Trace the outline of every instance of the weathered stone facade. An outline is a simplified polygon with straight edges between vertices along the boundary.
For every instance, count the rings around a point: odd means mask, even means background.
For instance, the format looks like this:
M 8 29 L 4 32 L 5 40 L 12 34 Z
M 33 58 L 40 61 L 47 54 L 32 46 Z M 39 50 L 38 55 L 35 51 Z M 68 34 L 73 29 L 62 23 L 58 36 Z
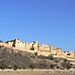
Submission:
M 12 40 L 5 42 L 0 43 L 0 47 L 3 47 L 1 46 L 6 47 L 7 47 L 20 50 L 25 51 L 36 53 L 39 55 L 49 56 L 51 54 L 55 55 L 55 57 L 62 57 L 65 58 L 63 57 L 68 58 L 75 58 L 75 53 L 73 52 L 62 52 L 61 48 L 54 48 L 53 46 L 49 45 L 39 44 L 39 43 L 34 41 L 29 43 L 30 42 L 21 42 L 20 39 L 16 39 Z

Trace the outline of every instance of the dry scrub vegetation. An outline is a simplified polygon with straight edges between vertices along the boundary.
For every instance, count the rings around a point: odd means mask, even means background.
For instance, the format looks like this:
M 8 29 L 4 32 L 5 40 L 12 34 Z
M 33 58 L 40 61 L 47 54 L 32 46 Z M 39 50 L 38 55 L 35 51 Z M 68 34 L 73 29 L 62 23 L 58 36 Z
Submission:
M 4 47 L 0 48 L 0 69 L 4 70 L 5 69 L 11 69 L 15 70 L 20 69 L 68 69 L 72 68 L 72 64 L 70 64 L 70 62 L 68 60 L 59 58 L 54 58 L 53 55 L 51 55 L 47 57 L 43 56 L 37 56 L 37 53 L 31 54 L 33 53 L 22 52 L 22 51 L 9 48 L 5 48 Z

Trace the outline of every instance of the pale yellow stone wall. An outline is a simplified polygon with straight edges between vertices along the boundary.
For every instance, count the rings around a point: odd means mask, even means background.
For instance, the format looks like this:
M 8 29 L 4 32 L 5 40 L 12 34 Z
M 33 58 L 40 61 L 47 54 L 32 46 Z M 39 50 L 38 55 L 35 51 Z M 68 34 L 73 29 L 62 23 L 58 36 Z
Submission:
M 35 50 L 38 50 L 38 43 L 35 43 L 34 46 Z
M 7 47 L 12 47 L 13 46 L 13 42 L 8 42 L 7 45 Z
M 0 46 L 2 46 L 7 47 L 7 43 L 2 42 L 1 44 L 0 42 Z
M 73 52 L 69 52 L 71 53 L 67 53 L 66 56 L 69 58 L 75 58 L 75 53 Z M 71 55 L 68 55 L 69 54 Z
M 53 49 L 53 48 L 51 49 L 50 46 L 47 45 L 44 45 L 42 44 L 42 45 L 39 45 L 38 43 L 35 42 L 34 44 L 33 42 L 29 43 L 28 42 L 21 42 L 19 39 L 15 39 L 15 47 L 16 49 L 19 49 L 21 50 L 24 51 L 24 49 L 27 49 L 30 50 L 30 47 L 32 47 L 33 44 L 33 47 L 34 47 L 34 52 L 37 52 L 40 55 L 48 56 L 49 54 L 53 53 L 53 54 L 59 53 L 60 51 L 59 49 Z M 13 43 L 14 43 L 14 41 L 10 41 L 6 44 L 7 47 L 13 47 Z M 5 44 L 4 45 L 5 45 Z
M 48 56 L 52 53 L 49 52 L 38 52 L 38 55 Z
M 26 42 L 25 44 L 25 48 L 27 49 L 31 49 L 30 48 L 32 45 L 32 43 L 30 43 Z
M 21 49 L 19 48 L 24 49 L 25 49 L 25 43 L 21 42 L 17 42 L 15 45 L 16 48 Z
M 46 45 L 39 45 L 39 51 L 41 52 L 44 51 L 42 52 L 46 51 L 44 52 L 50 52 L 51 51 L 50 46 Z
M 67 55 L 68 53 L 69 52 L 63 53 L 60 48 L 55 48 L 51 46 L 47 45 L 40 44 L 36 42 L 29 42 L 31 43 L 26 42 L 22 42 L 18 39 L 16 39 L 14 40 L 9 41 L 6 43 L 2 42 L 1 44 L 0 42 L 0 46 L 9 47 L 13 48 L 24 51 L 26 50 L 30 52 L 35 52 L 33 53 L 37 52 L 39 54 L 37 55 L 42 55 L 47 56 L 51 54 L 53 54 L 59 57 L 62 57 L 65 58 L 63 57 L 68 58 L 70 57 L 71 58 L 75 58 L 75 53 L 74 52 L 70 52 L 70 55 Z M 30 49 L 33 45 L 34 49 L 35 50 L 30 50 Z M 14 43 L 14 47 L 13 45 Z
M 75 59 L 75 52 L 67 52 L 63 53 L 65 52 L 60 52 L 62 53 L 58 55 L 55 57 L 59 57 L 69 59 Z M 68 55 L 69 54 L 71 55 Z

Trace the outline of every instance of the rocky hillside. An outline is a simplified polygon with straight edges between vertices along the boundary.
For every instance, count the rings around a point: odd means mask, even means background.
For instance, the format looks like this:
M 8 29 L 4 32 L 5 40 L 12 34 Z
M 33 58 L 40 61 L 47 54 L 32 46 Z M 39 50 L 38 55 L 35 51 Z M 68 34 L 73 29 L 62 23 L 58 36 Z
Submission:
M 20 69 L 25 69 L 29 68 L 34 69 L 32 68 L 36 68 L 40 69 L 38 68 L 43 69 L 66 69 L 64 68 L 70 69 L 72 67 L 72 63 L 71 65 L 70 62 L 65 59 L 55 58 L 54 59 L 53 55 L 48 56 L 50 57 L 41 56 L 37 56 L 37 53 L 33 54 L 31 53 L 23 52 L 19 50 L 7 48 L 2 47 L 4 48 L 0 48 L 0 68 L 3 69 L 7 69 L 5 68 L 10 69 L 14 69 L 15 70 L 19 68 Z

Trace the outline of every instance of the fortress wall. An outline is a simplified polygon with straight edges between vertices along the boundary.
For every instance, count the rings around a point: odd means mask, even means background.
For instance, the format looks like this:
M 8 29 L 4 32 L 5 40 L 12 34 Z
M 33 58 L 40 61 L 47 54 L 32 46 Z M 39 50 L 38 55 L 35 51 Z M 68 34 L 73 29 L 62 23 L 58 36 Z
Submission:
M 25 49 L 25 43 L 23 42 L 17 42 L 15 45 L 16 48 L 21 49 L 19 48 L 24 49 Z
M 63 53 L 59 54 L 61 55 L 57 55 L 60 57 L 62 56 L 64 58 L 75 58 L 75 56 L 74 52 L 67 52 Z M 69 54 L 70 54 L 70 55 L 69 56 Z
M 2 46 L 7 47 L 7 43 L 2 42 L 1 44 L 0 42 L 0 46 Z
M 61 48 L 56 48 L 56 51 L 57 55 L 61 55 L 62 51 L 61 53 Z
M 50 47 L 44 46 L 39 46 L 39 51 L 43 51 L 50 52 Z
M 30 47 L 32 46 L 32 43 L 25 42 L 25 49 L 29 49 L 30 51 Z
M 53 48 L 55 49 L 51 49 L 51 53 L 54 54 L 61 55 L 61 53 L 62 53 L 60 48 Z
M 0 43 L 0 46 L 3 46 L 3 43 Z
M 52 50 L 51 51 L 52 54 L 57 54 L 57 50 L 54 49 Z
M 27 42 L 22 42 L 18 39 L 14 39 L 16 40 L 7 41 L 9 42 L 5 43 L 4 42 L 0 43 L 0 46 L 9 47 L 9 48 L 13 48 L 24 51 L 28 50 L 26 51 L 34 53 L 37 52 L 39 54 L 37 55 L 42 55 L 47 56 L 51 54 L 55 54 L 55 56 L 61 57 L 65 58 L 63 57 L 68 58 L 75 58 L 75 52 L 68 52 L 62 53 L 61 49 L 59 48 L 55 48 L 51 46 L 45 45 L 41 44 L 43 45 L 39 45 L 38 43 L 34 42 L 29 43 Z M 34 49 L 35 50 L 30 50 L 30 49 L 33 45 Z M 14 43 L 14 47 L 13 45 Z M 70 54 L 70 55 L 69 56 L 69 54 Z
M 38 47 L 37 46 L 39 45 L 31 43 L 26 43 L 26 49 L 30 49 L 32 46 L 33 44 L 34 50 L 38 50 Z
M 20 49 L 25 49 L 26 45 L 26 43 L 25 42 L 21 42 L 19 39 L 15 39 L 13 42 L 15 46 L 15 48 Z
M 48 56 L 52 53 L 49 52 L 38 52 L 38 55 Z
M 68 52 L 66 56 L 71 58 L 75 58 L 75 53 L 73 52 L 69 53 Z M 68 55 L 69 54 L 71 55 Z
M 75 56 L 75 51 L 74 53 L 74 58 Z
M 13 47 L 13 42 L 8 42 L 7 45 L 7 47 Z
M 34 43 L 34 49 L 36 50 L 40 49 L 37 47 L 40 46 L 36 43 L 35 45 Z

